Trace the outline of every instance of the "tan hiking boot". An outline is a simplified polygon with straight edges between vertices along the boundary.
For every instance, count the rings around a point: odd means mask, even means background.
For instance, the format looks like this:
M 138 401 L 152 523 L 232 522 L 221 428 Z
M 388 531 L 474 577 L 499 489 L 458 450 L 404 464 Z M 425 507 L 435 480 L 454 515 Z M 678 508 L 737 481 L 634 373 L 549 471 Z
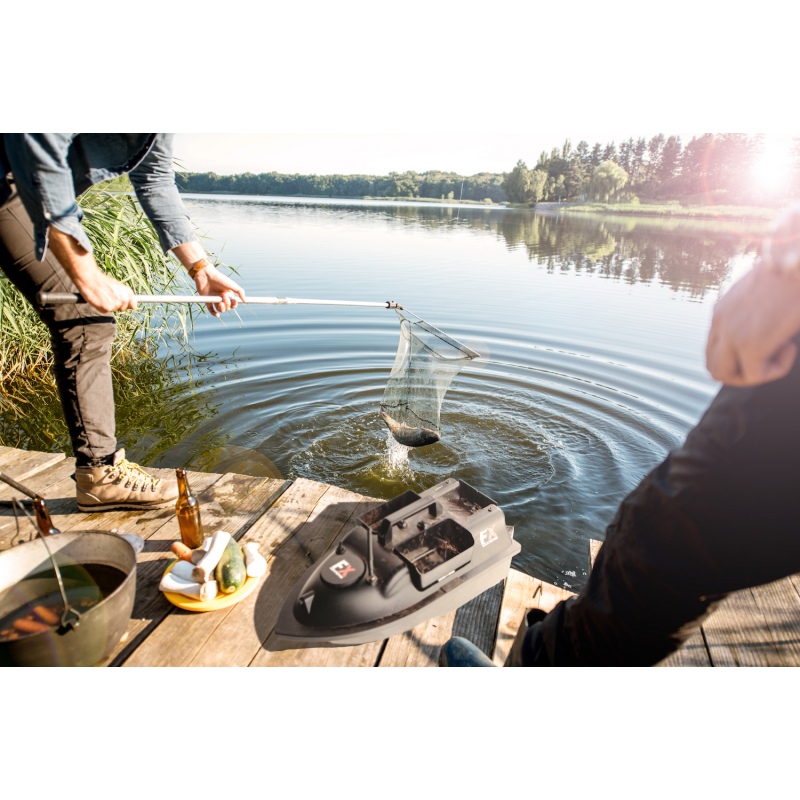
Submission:
M 114 455 L 113 464 L 96 467 L 77 467 L 75 474 L 77 489 L 76 493 L 79 511 L 86 512 L 126 509 L 143 510 L 164 508 L 175 504 L 178 496 L 177 481 L 158 478 L 150 474 L 138 465 L 125 459 L 125 449 L 119 449 Z

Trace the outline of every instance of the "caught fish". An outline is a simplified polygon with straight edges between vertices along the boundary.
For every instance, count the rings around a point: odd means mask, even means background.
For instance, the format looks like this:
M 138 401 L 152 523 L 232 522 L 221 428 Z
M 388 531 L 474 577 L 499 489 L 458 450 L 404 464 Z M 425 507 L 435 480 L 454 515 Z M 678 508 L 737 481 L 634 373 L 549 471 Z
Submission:
M 387 425 L 395 440 L 404 445 L 410 447 L 419 447 L 435 443 L 440 440 L 440 436 L 438 432 L 421 426 L 411 426 L 394 419 L 381 409 L 381 416 Z

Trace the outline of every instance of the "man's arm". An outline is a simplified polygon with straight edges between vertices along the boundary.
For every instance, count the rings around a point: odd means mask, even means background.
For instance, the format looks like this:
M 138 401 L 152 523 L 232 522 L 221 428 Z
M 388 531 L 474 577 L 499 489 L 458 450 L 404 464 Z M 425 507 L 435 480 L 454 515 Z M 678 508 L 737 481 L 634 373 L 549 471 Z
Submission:
M 72 173 L 66 157 L 75 134 L 20 134 L 4 134 L 4 142 L 19 196 L 33 222 L 37 259 L 44 259 L 48 245 L 87 302 L 103 313 L 136 308 L 136 302 L 130 289 L 99 269 L 92 253 L 92 246 L 81 224 L 82 213 L 76 201 Z
M 83 214 L 76 201 L 73 176 L 67 160 L 67 155 L 75 134 L 55 133 L 13 133 L 3 135 L 7 156 L 19 197 L 33 223 L 37 260 L 43 260 L 47 249 L 49 232 L 55 229 L 73 237 L 85 251 L 91 252 L 92 246 L 81 224 Z
M 93 255 L 82 248 L 72 236 L 63 232 L 57 228 L 51 226 L 49 233 L 50 248 L 64 269 L 72 279 L 83 298 L 96 309 L 105 313 L 130 309 L 135 310 L 138 305 L 133 292 L 129 287 L 110 276 L 99 268 Z
M 140 204 L 157 231 L 164 252 L 171 251 L 188 271 L 208 256 L 197 238 L 187 212 L 176 187 L 173 166 L 173 134 L 158 134 L 152 148 L 140 164 L 128 174 Z M 218 317 L 220 313 L 236 307 L 239 301 L 246 301 L 245 292 L 239 285 L 216 269 L 209 259 L 206 266 L 196 272 L 194 278 L 198 293 L 202 295 L 221 295 L 223 302 L 206 305 L 211 314 Z

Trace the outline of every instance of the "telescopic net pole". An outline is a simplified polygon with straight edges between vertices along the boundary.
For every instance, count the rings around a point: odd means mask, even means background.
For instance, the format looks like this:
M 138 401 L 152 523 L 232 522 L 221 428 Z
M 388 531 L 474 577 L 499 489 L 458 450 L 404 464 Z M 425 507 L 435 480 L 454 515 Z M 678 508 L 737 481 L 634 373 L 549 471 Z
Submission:
M 331 300 L 323 299 L 304 299 L 284 297 L 248 297 L 244 304 L 290 305 L 295 304 L 377 307 L 393 309 L 402 309 L 401 305 L 393 301 L 375 302 Z M 221 302 L 223 298 L 219 295 L 204 296 L 200 295 L 134 295 L 137 303 L 197 303 L 204 304 Z M 74 304 L 86 302 L 78 293 L 56 293 L 40 292 L 37 296 L 38 305 L 53 305 Z

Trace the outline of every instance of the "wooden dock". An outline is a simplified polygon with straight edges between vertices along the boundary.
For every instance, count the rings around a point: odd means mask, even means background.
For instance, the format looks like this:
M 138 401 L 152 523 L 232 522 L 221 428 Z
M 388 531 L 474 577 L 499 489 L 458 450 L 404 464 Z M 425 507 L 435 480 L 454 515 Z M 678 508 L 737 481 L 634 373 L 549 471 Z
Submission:
M 285 599 L 304 572 L 350 529 L 357 518 L 382 501 L 333 486 L 304 479 L 289 481 L 235 474 L 189 473 L 192 489 L 199 499 L 207 530 L 226 529 L 241 542 L 256 542 L 270 567 L 254 592 L 233 606 L 205 613 L 186 611 L 172 606 L 158 589 L 161 576 L 173 557 L 170 548 L 179 535 L 175 511 L 80 513 L 75 502 L 74 460 L 63 455 L 0 447 L 0 470 L 42 496 L 58 530 L 110 530 L 135 533 L 146 541 L 137 563 L 136 599 L 128 628 L 112 654 L 99 666 L 224 666 L 228 667 L 353 666 L 436 667 L 440 647 L 454 634 L 472 640 L 499 665 L 503 663 L 526 610 L 535 607 L 549 609 L 571 593 L 511 569 L 507 579 L 455 611 L 430 620 L 389 639 L 356 646 L 289 646 L 275 637 L 274 628 Z M 659 666 L 800 666 L 800 575 L 731 595 L 708 619 L 700 632 Z M 0 484 L 0 551 L 37 536 L 25 517 L 18 524 L 10 500 L 24 497 L 5 484 Z M 601 543 L 593 541 L 587 554 L 590 565 Z M 168 478 L 172 470 L 153 470 Z

